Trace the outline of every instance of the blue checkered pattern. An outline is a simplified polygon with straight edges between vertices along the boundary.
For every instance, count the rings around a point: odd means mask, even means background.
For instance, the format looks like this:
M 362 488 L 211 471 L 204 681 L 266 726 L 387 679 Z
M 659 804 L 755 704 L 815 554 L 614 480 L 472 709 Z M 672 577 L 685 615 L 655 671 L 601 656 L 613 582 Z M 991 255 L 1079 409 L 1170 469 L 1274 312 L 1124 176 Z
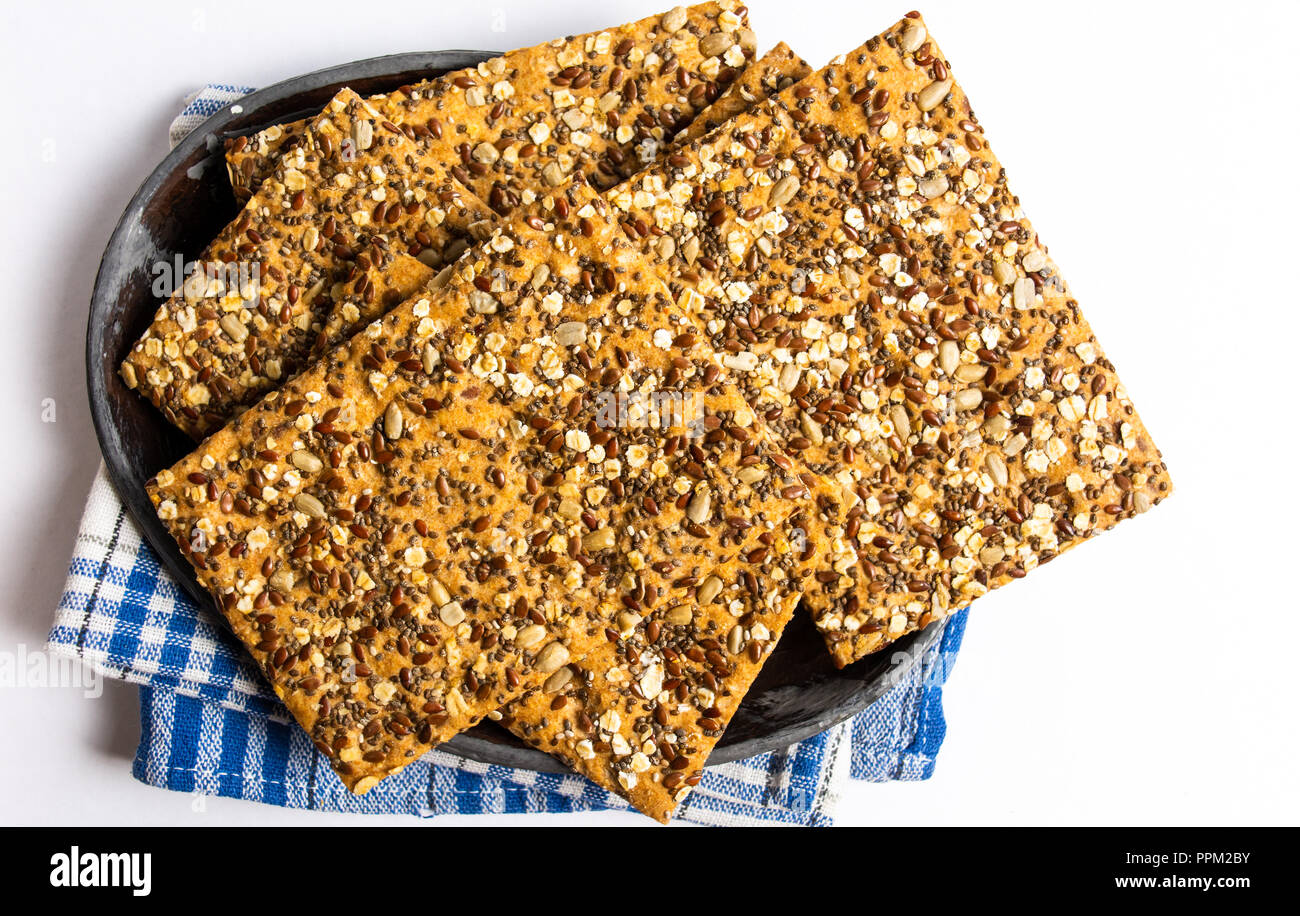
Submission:
M 575 774 L 557 775 L 485 765 L 437 749 L 361 797 L 348 793 L 323 758 L 289 716 L 239 644 L 211 610 L 197 606 L 161 566 L 100 468 L 90 493 L 48 647 L 56 655 L 80 658 L 101 674 L 141 685 L 142 736 L 132 772 L 142 782 L 174 790 L 251 800 L 273 805 L 339 812 L 407 814 L 565 812 L 626 809 L 626 802 Z M 928 779 L 944 735 L 942 688 L 960 645 L 967 615 L 964 610 L 940 624 L 944 633 L 880 700 L 852 720 L 778 752 L 710 768 L 677 814 L 679 819 L 700 824 L 829 824 L 838 793 L 848 778 L 877 781 Z M 209 87 L 193 99 L 173 127 L 173 138 L 242 94 L 231 87 Z

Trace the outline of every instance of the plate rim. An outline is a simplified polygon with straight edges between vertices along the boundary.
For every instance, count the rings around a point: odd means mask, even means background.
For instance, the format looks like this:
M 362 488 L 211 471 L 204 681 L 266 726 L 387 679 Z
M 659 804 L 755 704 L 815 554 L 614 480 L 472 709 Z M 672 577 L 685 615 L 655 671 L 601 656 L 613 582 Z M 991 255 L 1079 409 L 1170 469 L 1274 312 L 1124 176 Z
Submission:
M 100 370 L 104 349 L 94 331 L 112 321 L 117 301 L 116 288 L 110 296 L 105 275 L 133 227 L 139 223 L 146 203 L 174 170 L 212 137 L 234 136 L 289 119 L 284 115 L 247 129 L 229 129 L 241 115 L 304 93 L 365 78 L 382 79 L 416 71 L 443 71 L 473 65 L 502 52 L 450 48 L 446 50 L 389 54 L 335 65 L 285 79 L 229 102 L 208 117 L 163 157 L 130 197 L 102 252 L 92 291 L 86 329 L 86 380 L 93 426 L 109 480 L 119 493 L 137 487 L 131 469 L 121 466 L 126 456 L 120 429 L 113 421 L 106 376 Z M 727 763 L 790 746 L 829 729 L 862 712 L 896 684 L 898 678 L 916 666 L 927 649 L 938 640 L 944 628 L 932 626 L 893 642 L 892 665 L 868 680 L 866 659 L 840 671 L 843 677 L 854 677 L 853 669 L 858 667 L 861 686 L 849 699 L 839 702 L 808 722 L 779 728 L 765 735 L 715 747 L 706 765 Z M 497 743 L 465 731 L 434 749 L 485 764 L 550 773 L 568 773 L 572 771 L 542 750 Z M 141 528 L 147 542 L 184 591 L 193 598 L 201 594 L 210 607 L 216 607 L 177 552 L 157 547 L 172 539 L 155 515 L 140 518 L 125 498 L 123 509 Z

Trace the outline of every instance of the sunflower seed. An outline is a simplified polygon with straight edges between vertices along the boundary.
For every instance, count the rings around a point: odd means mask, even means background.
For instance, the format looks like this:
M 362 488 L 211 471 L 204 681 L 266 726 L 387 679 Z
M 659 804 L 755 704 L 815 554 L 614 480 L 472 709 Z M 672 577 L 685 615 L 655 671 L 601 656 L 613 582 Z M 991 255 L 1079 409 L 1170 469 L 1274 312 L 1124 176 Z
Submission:
M 1040 271 L 1047 267 L 1047 259 L 1044 253 L 1038 249 L 1032 249 L 1023 256 L 1021 261 L 1023 269 L 1027 272 L 1032 273 Z
M 309 473 L 315 473 L 321 470 L 323 466 L 321 459 L 311 452 L 304 449 L 300 449 L 291 453 L 290 458 L 290 463 L 299 470 Z
M 425 345 L 421 357 L 422 368 L 426 374 L 431 374 L 440 362 L 441 360 L 440 352 L 430 343 Z
M 294 502 L 295 507 L 304 514 L 310 517 L 321 519 L 325 518 L 326 514 L 324 506 L 318 498 L 306 493 L 300 493 L 295 497 Z
M 998 261 L 994 263 L 993 271 L 994 279 L 999 285 L 1006 286 L 1014 282 L 1017 278 L 1017 274 L 1014 268 L 1009 262 L 1003 261 Z
M 1001 546 L 995 545 L 991 545 L 982 549 L 979 553 L 979 558 L 982 563 L 987 566 L 992 566 L 1002 561 L 1005 556 L 1005 551 Z
M 385 437 L 390 441 L 398 439 L 402 436 L 404 422 L 402 413 L 395 400 L 389 404 L 384 413 L 384 429 Z
M 535 661 L 535 667 L 541 673 L 546 674 L 557 670 L 569 662 L 569 651 L 564 645 L 558 642 L 552 642 L 542 649 L 538 654 Z
M 451 602 L 451 596 L 448 590 L 442 582 L 435 578 L 431 578 L 429 582 L 429 589 L 430 597 L 435 606 L 441 607 Z
M 911 422 L 906 410 L 901 404 L 893 406 L 890 412 L 890 418 L 895 429 L 896 434 L 901 438 L 906 439 L 911 433 Z
M 1027 278 L 1023 278 L 1017 282 L 1013 288 L 1013 307 L 1020 310 L 1027 308 L 1034 301 L 1036 294 L 1036 289 L 1033 280 Z
M 566 666 L 559 669 L 546 680 L 543 686 L 544 693 L 556 693 L 562 689 L 572 680 L 573 674 L 572 669 Z
M 373 125 L 368 120 L 360 119 L 353 123 L 351 132 L 353 142 L 358 150 L 365 150 L 370 148 L 373 143 Z
M 447 692 L 444 698 L 444 703 L 449 713 L 455 716 L 464 716 L 468 711 L 469 707 L 459 690 L 452 690 Z
M 952 377 L 960 362 L 960 348 L 954 340 L 942 340 L 938 348 L 938 360 L 940 367 L 946 376 Z
M 986 421 L 984 428 L 987 434 L 992 440 L 998 440 L 1005 436 L 1010 427 L 1010 422 L 1005 416 L 998 414 Z
M 464 621 L 466 615 L 460 603 L 453 601 L 442 606 L 439 610 L 439 619 L 445 624 L 449 626 L 455 626 Z
M 921 47 L 927 36 L 926 30 L 920 23 L 910 23 L 903 32 L 899 40 L 899 50 L 905 54 L 913 53 Z
M 778 180 L 772 187 L 769 193 L 769 206 L 774 207 L 783 205 L 791 200 L 799 189 L 799 181 L 794 175 L 787 175 Z
M 815 445 L 821 445 L 824 441 L 824 436 L 822 427 L 812 416 L 805 412 L 801 416 L 800 422 L 801 430 L 806 437 Z
M 718 576 L 711 575 L 700 584 L 696 591 L 696 600 L 701 604 L 706 604 L 710 603 L 720 594 L 723 584 L 722 580 Z
M 1004 452 L 1009 456 L 1013 456 L 1019 453 L 1028 443 L 1027 437 L 1022 433 L 1018 432 L 1006 440 L 1003 446 Z
M 682 6 L 676 6 L 663 15 L 661 21 L 661 25 L 664 30 L 670 33 L 676 32 L 682 28 L 686 22 L 688 14 L 686 8 Z
M 651 701 L 658 696 L 663 688 L 663 679 L 664 669 L 657 664 L 651 666 L 642 676 L 639 682 L 642 696 Z
M 744 637 L 744 628 L 739 624 L 735 624 L 728 633 L 727 642 L 729 652 L 734 655 L 739 654 L 744 647 L 745 642 Z
M 689 624 L 693 617 L 691 608 L 687 605 L 676 605 L 668 610 L 665 615 L 665 621 L 671 625 L 682 626 Z
M 728 353 L 723 356 L 722 362 L 725 367 L 740 372 L 751 372 L 758 368 L 759 362 L 758 354 L 751 351 L 742 351 L 738 353 Z
M 968 383 L 976 381 L 982 378 L 988 373 L 984 366 L 972 363 L 959 366 L 955 371 L 954 376 L 957 380 Z
M 966 411 L 972 410 L 979 406 L 983 399 L 983 395 L 978 389 L 968 388 L 956 393 L 953 398 L 953 403 L 957 410 Z
M 1008 469 L 1003 459 L 995 453 L 991 452 L 987 455 L 985 463 L 986 467 L 991 477 L 997 486 L 1004 487 L 1008 484 Z
M 222 317 L 219 322 L 221 327 L 234 343 L 242 343 L 248 336 L 248 328 L 233 314 L 227 314 Z
M 757 466 L 742 468 L 737 474 L 737 479 L 742 483 L 749 485 L 754 484 L 766 478 L 767 474 L 763 469 Z
M 935 108 L 947 97 L 953 85 L 953 80 L 950 78 L 933 82 L 924 88 L 918 95 L 918 103 L 923 111 L 929 111 Z
M 727 32 L 713 32 L 701 39 L 699 43 L 699 51 L 705 58 L 718 56 L 727 51 L 735 42 L 734 36 Z
M 711 498 L 708 490 L 700 490 L 693 496 L 688 505 L 686 511 L 687 518 L 695 524 L 703 524 L 709 517 L 711 510 Z
M 533 624 L 524 627 L 519 630 L 516 635 L 515 640 L 516 645 L 522 649 L 526 649 L 541 642 L 546 637 L 546 630 L 544 626 Z

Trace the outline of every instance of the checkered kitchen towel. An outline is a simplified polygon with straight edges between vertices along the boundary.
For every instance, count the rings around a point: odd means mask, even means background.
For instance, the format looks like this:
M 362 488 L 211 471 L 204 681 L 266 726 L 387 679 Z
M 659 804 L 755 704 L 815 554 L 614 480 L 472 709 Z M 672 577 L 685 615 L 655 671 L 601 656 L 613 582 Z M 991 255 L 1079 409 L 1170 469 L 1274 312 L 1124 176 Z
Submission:
M 627 808 L 626 802 L 575 774 L 557 775 L 485 765 L 437 749 L 360 798 L 349 794 L 279 701 L 214 611 L 198 607 L 159 564 L 100 467 L 91 489 L 48 649 L 54 654 L 79 658 L 102 674 L 141 685 L 142 734 L 133 774 L 143 782 L 179 791 L 238 798 L 291 807 L 362 813 L 407 813 L 424 816 L 448 813 L 572 812 Z M 945 733 L 941 690 L 956 656 L 967 616 L 965 610 L 945 621 L 943 635 L 882 699 L 850 721 L 778 752 L 712 767 L 679 812 L 678 819 L 701 824 L 829 824 L 839 790 L 848 778 L 877 781 L 928 779 Z M 172 143 L 243 92 L 232 87 L 210 86 L 192 98 L 172 128 Z

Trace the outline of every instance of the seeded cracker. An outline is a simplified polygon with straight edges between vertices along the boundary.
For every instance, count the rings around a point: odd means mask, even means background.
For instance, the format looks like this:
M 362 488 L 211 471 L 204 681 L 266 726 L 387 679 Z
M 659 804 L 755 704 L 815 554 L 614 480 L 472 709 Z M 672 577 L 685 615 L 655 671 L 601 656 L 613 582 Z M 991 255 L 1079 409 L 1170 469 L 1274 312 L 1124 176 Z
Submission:
M 445 252 L 455 254 L 457 243 L 489 211 L 450 180 L 433 181 L 414 167 L 413 144 L 349 90 L 342 91 L 315 121 L 304 142 L 288 154 L 235 221 L 204 252 L 199 270 L 163 305 L 122 366 L 123 379 L 155 403 L 172 422 L 199 439 L 297 371 L 313 351 L 321 352 L 344 337 L 377 310 L 382 311 L 425 286 Z M 425 265 L 412 264 L 406 256 L 417 256 Z
M 628 799 L 639 810 L 663 822 L 701 778 L 706 761 L 795 610 L 801 591 L 827 549 L 819 540 L 828 522 L 815 516 L 840 513 L 840 500 L 810 475 L 797 476 L 789 460 L 773 451 L 766 436 L 759 430 L 741 441 L 728 434 L 710 435 L 698 444 L 698 467 L 639 480 L 625 524 L 639 531 L 652 511 L 659 555 L 673 559 L 625 566 L 622 604 L 605 632 L 606 639 L 588 655 L 553 674 L 542 687 L 501 710 L 501 722 L 529 743 L 562 759 L 581 774 Z M 816 504 L 808 498 L 813 491 L 822 496 Z
M 794 455 L 860 497 L 845 527 L 827 532 L 836 551 L 807 600 L 838 663 L 847 664 L 950 612 L 1164 498 L 1172 488 L 1159 452 L 1014 196 L 963 95 L 919 18 L 910 18 L 783 93 L 774 106 L 743 116 L 611 195 L 629 235 L 654 252 L 676 298 L 696 296 L 732 379 Z
M 809 75 L 813 70 L 805 61 L 797 56 L 789 46 L 781 42 L 752 63 L 729 85 L 716 102 L 700 113 L 692 123 L 674 138 L 674 144 L 680 146 L 693 142 L 733 117 L 750 110 L 754 106 Z
M 676 529 L 719 549 L 769 528 L 771 560 L 748 554 L 743 561 L 763 597 L 766 631 L 750 627 L 734 638 L 761 657 L 783 625 L 799 588 L 784 532 L 807 493 L 781 457 L 762 452 L 749 407 L 709 369 L 653 343 L 637 326 L 643 313 L 672 314 L 673 302 L 597 208 L 585 206 L 542 234 L 521 224 L 500 228 L 479 252 L 458 262 L 442 294 L 409 300 L 246 412 L 149 485 L 158 512 L 283 700 L 351 789 L 359 792 L 605 642 L 610 621 L 633 600 L 656 603 L 637 576 L 708 575 L 699 550 L 685 547 Z M 714 558 L 723 588 L 709 598 L 675 585 L 677 603 L 737 602 L 736 581 L 747 582 L 734 556 Z M 742 484 L 736 499 L 711 489 L 728 466 Z M 727 686 L 736 703 L 752 672 L 739 663 Z M 666 402 L 638 400 L 639 391 L 676 393 Z M 730 465 L 707 460 L 716 450 L 733 453 Z M 716 609 L 704 608 L 699 619 L 715 627 Z M 701 414 L 685 407 L 697 394 L 706 404 Z M 733 700 L 722 696 L 723 723 Z
M 449 172 L 500 213 L 531 201 L 539 188 L 560 186 L 573 174 L 584 175 L 595 187 L 609 187 L 642 167 L 743 69 L 756 50 L 745 7 L 731 1 L 682 7 L 626 25 L 513 51 L 473 67 L 451 73 L 369 101 L 392 123 L 400 125 L 420 151 L 421 162 L 445 176 Z M 253 137 L 233 140 L 226 153 L 236 199 L 246 199 L 268 174 L 282 151 L 298 143 L 304 122 L 275 126 Z
M 645 569 L 632 581 L 639 587 L 606 631 L 608 642 L 552 675 L 540 691 L 534 691 L 491 716 L 524 740 L 558 757 L 602 786 L 629 799 L 638 810 L 664 822 L 702 775 L 702 768 L 791 615 L 797 596 L 768 592 L 770 574 L 748 564 L 749 556 L 759 563 L 773 553 L 793 570 L 788 578 L 804 580 L 828 548 L 816 539 L 843 510 L 841 494 L 779 455 L 775 465 L 788 479 L 774 490 L 791 505 L 781 509 L 774 492 L 766 497 L 769 514 L 788 519 L 776 529 L 728 530 L 732 544 L 694 540 L 694 551 L 743 561 L 741 567 L 718 565 L 708 577 L 667 568 Z M 689 141 L 697 126 L 715 125 L 810 72 L 782 43 L 754 63 L 673 142 L 676 147 Z M 709 479 L 698 483 L 684 511 L 704 522 L 714 510 L 711 493 L 743 494 L 753 504 L 751 485 L 765 486 L 768 472 L 754 463 L 737 469 L 723 467 L 736 456 L 713 443 L 700 469 Z M 660 348 L 692 347 L 696 335 L 677 328 L 671 341 L 659 340 Z M 735 573 L 736 581 L 725 588 L 730 600 L 710 595 Z M 746 444 L 744 462 L 756 462 L 760 446 Z M 661 496 L 650 500 L 660 513 L 671 504 Z M 763 593 L 775 602 L 767 608 L 752 598 Z M 717 373 L 718 354 L 711 354 L 709 374 Z M 697 528 L 695 535 L 677 535 L 686 542 L 706 534 Z M 567 199 L 590 195 L 579 187 Z M 802 549 L 789 554 L 792 536 Z M 549 199 L 533 212 L 548 212 Z M 700 590 L 708 603 L 694 601 Z M 677 603 L 663 605 L 664 595 Z
M 473 242 L 484 238 L 495 220 L 485 206 L 452 179 L 436 191 L 436 205 L 422 226 L 417 223 L 414 231 L 401 233 L 412 238 L 412 250 L 418 252 L 420 260 L 399 254 L 392 267 L 382 274 L 379 282 L 386 286 L 406 290 L 406 295 L 398 297 L 380 294 L 378 286 L 374 295 L 359 296 L 355 294 L 334 302 L 312 349 L 313 359 L 323 354 L 360 328 L 381 317 L 395 304 L 425 288 L 433 289 L 444 284 L 450 273 L 450 266 Z M 405 273 L 413 261 L 419 265 L 420 280 Z M 443 265 L 436 277 L 426 265 Z M 436 230 L 429 224 L 437 220 Z

